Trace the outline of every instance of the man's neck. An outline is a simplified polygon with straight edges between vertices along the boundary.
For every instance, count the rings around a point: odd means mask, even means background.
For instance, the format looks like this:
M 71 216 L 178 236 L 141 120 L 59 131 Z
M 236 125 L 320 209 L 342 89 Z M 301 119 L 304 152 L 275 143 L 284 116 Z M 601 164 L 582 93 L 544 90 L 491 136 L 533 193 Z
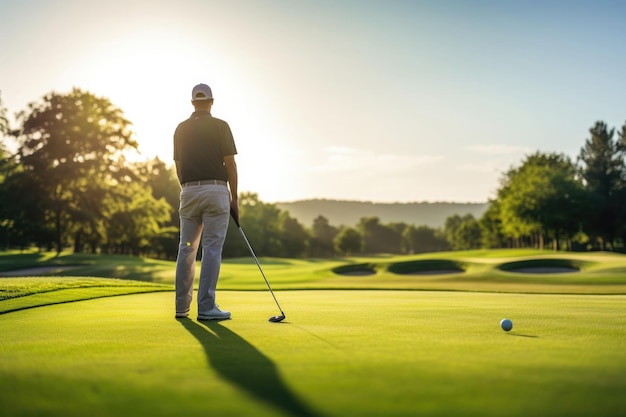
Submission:
M 202 111 L 206 112 L 210 112 L 211 108 L 211 105 L 198 105 L 194 107 L 194 108 L 196 112 L 202 112 Z

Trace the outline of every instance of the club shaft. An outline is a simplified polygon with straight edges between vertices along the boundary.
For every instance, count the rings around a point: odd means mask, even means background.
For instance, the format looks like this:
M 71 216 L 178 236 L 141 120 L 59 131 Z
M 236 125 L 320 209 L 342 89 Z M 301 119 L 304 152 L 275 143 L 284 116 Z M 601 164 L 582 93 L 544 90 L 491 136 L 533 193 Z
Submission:
M 278 308 L 283 316 L 285 315 L 271 287 L 255 254 L 241 226 L 238 226 L 239 231 L 241 234 L 260 272 Z

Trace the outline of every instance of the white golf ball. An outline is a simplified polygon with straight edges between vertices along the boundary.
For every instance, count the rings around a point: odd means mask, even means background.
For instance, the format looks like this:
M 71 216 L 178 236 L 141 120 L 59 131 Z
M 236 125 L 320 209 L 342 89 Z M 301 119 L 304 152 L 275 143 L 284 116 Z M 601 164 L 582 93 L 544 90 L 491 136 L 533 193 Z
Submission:
M 507 318 L 501 320 L 500 325 L 501 329 L 508 332 L 509 331 L 513 328 L 513 324 L 511 320 Z

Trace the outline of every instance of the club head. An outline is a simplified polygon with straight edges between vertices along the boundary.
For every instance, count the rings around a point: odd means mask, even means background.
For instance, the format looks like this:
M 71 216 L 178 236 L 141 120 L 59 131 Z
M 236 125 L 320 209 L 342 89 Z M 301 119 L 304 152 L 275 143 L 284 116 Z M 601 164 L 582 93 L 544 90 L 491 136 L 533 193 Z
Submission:
M 275 323 L 283 321 L 285 319 L 285 315 L 277 315 L 269 318 L 269 321 Z

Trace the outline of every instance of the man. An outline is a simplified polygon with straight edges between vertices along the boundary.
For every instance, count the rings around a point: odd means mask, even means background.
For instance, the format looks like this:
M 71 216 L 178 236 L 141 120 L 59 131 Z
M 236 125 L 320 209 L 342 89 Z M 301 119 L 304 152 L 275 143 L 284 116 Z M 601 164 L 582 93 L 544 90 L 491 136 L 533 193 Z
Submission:
M 229 125 L 225 121 L 215 118 L 210 114 L 213 101 L 212 89 L 207 84 L 199 84 L 192 88 L 192 104 L 195 110 L 190 118 L 179 124 L 174 134 L 174 158 L 177 174 L 181 187 L 179 215 L 180 215 L 180 238 L 176 269 L 176 318 L 184 318 L 188 316 L 192 299 L 197 251 L 201 240 L 202 246 L 202 259 L 197 298 L 198 310 L 198 320 L 223 320 L 232 318 L 230 312 L 220 310 L 216 304 L 215 294 L 221 263 L 222 250 L 227 231 L 231 209 L 234 216 L 238 216 L 238 206 L 237 193 L 238 177 L 235 156 L 237 152 Z

